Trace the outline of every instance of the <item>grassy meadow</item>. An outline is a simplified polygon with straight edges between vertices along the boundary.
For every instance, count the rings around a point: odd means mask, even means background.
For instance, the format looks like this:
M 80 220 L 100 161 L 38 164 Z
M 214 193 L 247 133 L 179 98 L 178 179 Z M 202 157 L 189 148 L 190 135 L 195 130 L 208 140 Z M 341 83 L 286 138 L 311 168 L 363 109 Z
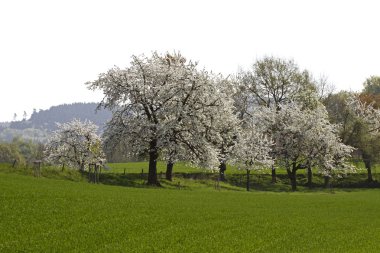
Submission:
M 89 184 L 86 177 L 75 171 L 46 167 L 42 168 L 42 177 L 33 177 L 33 170 L 20 168 L 15 170 L 8 165 L 0 165 L 0 252 L 377 252 L 380 238 L 380 189 L 348 188 L 321 189 L 309 190 L 301 185 L 299 192 L 290 192 L 288 182 L 280 178 L 277 188 L 265 188 L 266 175 L 254 175 L 252 192 L 246 192 L 244 188 L 232 180 L 221 184 L 221 188 L 215 189 L 214 175 L 181 164 L 173 169 L 176 173 L 173 183 L 162 179 L 162 187 L 148 187 L 144 185 L 144 174 L 141 176 L 141 169 L 147 170 L 147 163 L 128 163 L 126 164 L 110 164 L 111 170 L 102 172 L 100 184 Z M 231 167 L 226 177 L 239 177 Z M 158 171 L 164 170 L 164 164 L 160 163 Z

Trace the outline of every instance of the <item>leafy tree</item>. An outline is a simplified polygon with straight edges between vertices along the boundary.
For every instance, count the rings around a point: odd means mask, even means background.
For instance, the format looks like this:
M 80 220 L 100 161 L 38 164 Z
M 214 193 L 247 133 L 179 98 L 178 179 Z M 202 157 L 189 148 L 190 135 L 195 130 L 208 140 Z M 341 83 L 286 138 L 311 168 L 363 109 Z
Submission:
M 210 167 L 218 161 L 218 153 L 207 140 L 206 136 L 213 132 L 215 125 L 215 119 L 223 117 L 218 115 L 228 111 L 232 105 L 227 95 L 221 93 L 218 89 L 216 77 L 203 70 L 197 70 L 197 64 L 187 60 L 179 54 L 172 54 L 160 55 L 155 51 L 151 57 L 141 56 L 133 56 L 130 67 L 122 69 L 116 67 L 100 75 L 96 81 L 86 83 L 90 89 L 101 89 L 104 93 L 104 99 L 99 105 L 114 110 L 112 120 L 107 124 L 106 133 L 108 139 L 118 140 L 112 136 L 117 135 L 128 143 L 129 153 L 149 153 L 149 164 L 148 185 L 159 185 L 157 178 L 157 162 L 160 152 L 164 151 L 169 154 L 176 150 L 186 149 L 191 162 L 201 163 L 206 161 Z M 172 163 L 172 157 L 168 156 L 168 164 Z
M 251 170 L 259 170 L 267 167 L 273 164 L 272 156 L 271 158 L 270 154 L 273 144 L 272 140 L 263 134 L 263 130 L 259 128 L 257 122 L 251 121 L 246 124 L 244 128 L 237 134 L 236 139 L 231 152 L 232 157 L 232 162 L 237 165 L 239 169 L 245 169 L 247 173 L 247 183 L 246 188 L 248 192 L 250 189 L 250 182 L 249 178 Z
M 378 76 L 372 76 L 369 78 L 367 78 L 363 85 L 364 87 L 361 94 L 360 95 L 360 100 L 365 103 L 367 104 L 371 104 L 374 108 L 379 109 L 380 107 L 380 77 Z
M 21 153 L 19 151 L 17 147 L 17 146 L 12 143 L 0 143 L 0 162 L 12 163 L 23 164 L 25 163 L 25 160 Z
M 256 61 L 251 70 L 247 71 L 241 71 L 238 76 L 241 84 L 243 86 L 252 94 L 255 101 L 258 105 L 264 105 L 268 107 L 272 105 L 278 107 L 282 104 L 292 101 L 302 102 L 306 102 L 307 98 L 305 96 L 308 94 L 315 93 L 316 89 L 314 81 L 308 71 L 301 71 L 293 60 L 288 60 L 272 57 L 267 57 Z
M 281 105 L 291 102 L 297 102 L 304 108 L 314 108 L 319 106 L 317 95 L 316 83 L 308 71 L 301 71 L 294 61 L 272 57 L 266 57 L 256 61 L 253 65 L 251 70 L 245 71 L 240 71 L 237 77 L 237 92 L 235 95 L 235 104 L 237 107 L 238 114 L 241 119 L 252 116 L 253 109 L 258 106 L 274 107 L 278 112 L 281 108 Z M 272 168 L 272 182 L 276 183 L 276 171 L 274 165 Z M 270 132 L 274 133 L 274 128 Z
M 367 78 L 363 85 L 364 86 L 363 93 L 374 94 L 380 94 L 380 76 L 372 76 L 368 78 Z
M 97 126 L 88 121 L 82 122 L 76 119 L 68 123 L 58 124 L 58 130 L 54 131 L 45 148 L 45 156 L 47 160 L 55 164 L 68 165 L 73 167 L 77 167 L 80 171 L 84 171 L 86 166 L 93 163 L 103 162 L 105 157 L 102 150 L 101 138 L 97 134 Z
M 344 129 L 346 133 L 346 141 L 358 149 L 362 156 L 363 161 L 367 170 L 368 176 L 368 181 L 371 182 L 373 181 L 372 170 L 372 164 L 379 160 L 380 152 L 380 109 L 373 108 L 372 104 L 368 104 L 362 101 L 358 95 L 353 95 L 348 98 L 347 103 L 348 112 L 350 113 L 351 117 L 351 123 L 349 128 L 347 127 Z
M 314 165 L 319 167 L 320 172 L 327 177 L 331 177 L 335 173 L 344 172 L 352 168 L 344 162 L 350 155 L 352 148 L 343 144 L 338 137 L 334 125 L 329 124 L 327 112 L 324 107 L 318 107 L 315 109 L 304 109 L 296 103 L 290 103 L 282 106 L 279 111 L 276 107 L 262 108 L 258 112 L 258 118 L 263 124 L 267 124 L 267 129 L 274 129 L 271 135 L 274 143 L 273 153 L 279 163 L 286 168 L 292 186 L 292 190 L 296 190 L 297 186 L 296 176 L 297 170 L 307 168 L 305 167 Z
M 372 164 L 378 161 L 380 154 L 379 152 L 380 148 L 379 135 L 380 125 L 380 110 L 375 107 L 373 101 L 362 98 L 367 95 L 364 93 L 358 94 L 347 92 L 340 92 L 329 96 L 325 102 L 330 118 L 333 123 L 339 124 L 340 134 L 343 142 L 356 148 L 357 149 L 356 153 L 360 155 L 364 163 L 367 170 L 368 178 L 369 183 L 373 181 L 372 170 Z
M 128 151 L 125 149 L 127 148 L 122 141 L 118 141 L 112 142 L 106 138 L 104 134 L 103 135 L 104 140 L 103 143 L 103 149 L 106 156 L 107 161 L 109 162 L 120 163 L 126 162 L 130 160 L 134 160 L 134 157 L 128 157 L 127 155 Z
M 7 162 L 16 163 L 22 165 L 28 165 L 36 160 L 41 160 L 43 157 L 43 153 L 44 145 L 41 143 L 32 142 L 31 140 L 25 140 L 20 137 L 16 137 L 9 143 L 2 143 L 0 150 L 0 162 Z
M 376 109 L 380 109 L 380 93 L 377 94 L 369 93 L 362 92 L 359 96 L 359 98 L 363 103 L 370 104 Z
M 28 139 L 24 139 L 20 137 L 14 137 L 12 141 L 12 145 L 17 148 L 17 149 L 26 161 L 27 165 L 34 162 L 34 160 L 42 160 L 43 156 L 43 152 L 44 146 L 42 143 L 36 142 L 31 141 L 33 140 Z

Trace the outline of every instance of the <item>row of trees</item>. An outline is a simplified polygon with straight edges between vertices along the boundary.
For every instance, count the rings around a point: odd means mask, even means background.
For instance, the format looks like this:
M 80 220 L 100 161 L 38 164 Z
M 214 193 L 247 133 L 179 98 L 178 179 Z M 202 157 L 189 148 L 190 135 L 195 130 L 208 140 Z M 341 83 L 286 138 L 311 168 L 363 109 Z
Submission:
M 370 174 L 370 166 L 376 157 L 380 120 L 379 109 L 370 103 L 368 96 L 360 96 L 348 93 L 326 94 L 326 80 L 316 81 L 308 71 L 299 69 L 293 61 L 269 57 L 259 60 L 248 70 L 242 70 L 237 74 L 227 78 L 198 68 L 196 62 L 188 61 L 179 53 L 161 55 L 155 52 L 150 56 L 133 56 L 130 67 L 123 69 L 116 67 L 99 75 L 98 80 L 86 83 L 90 89 L 101 89 L 105 95 L 99 106 L 113 111 L 112 119 L 108 123 L 103 136 L 103 146 L 108 154 L 117 149 L 123 151 L 128 156 L 140 156 L 147 153 L 149 160 L 148 184 L 159 185 L 157 177 L 157 160 L 161 159 L 167 162 L 167 179 L 171 180 L 172 171 L 175 163 L 180 160 L 188 161 L 194 164 L 219 171 L 222 181 L 228 163 L 235 164 L 240 168 L 249 171 L 271 167 L 273 183 L 276 179 L 276 168 L 280 166 L 286 169 L 294 191 L 296 187 L 296 174 L 299 169 L 308 169 L 309 183 L 312 179 L 312 169 L 316 169 L 328 179 L 335 175 L 341 175 L 355 169 L 347 162 L 355 148 L 359 150 Z M 104 160 L 104 156 L 100 147 L 100 140 L 89 122 L 82 123 L 78 121 L 60 127 L 48 145 L 46 153 L 50 159 L 63 164 L 69 162 L 83 169 L 86 164 Z M 78 145 L 82 145 L 79 152 Z

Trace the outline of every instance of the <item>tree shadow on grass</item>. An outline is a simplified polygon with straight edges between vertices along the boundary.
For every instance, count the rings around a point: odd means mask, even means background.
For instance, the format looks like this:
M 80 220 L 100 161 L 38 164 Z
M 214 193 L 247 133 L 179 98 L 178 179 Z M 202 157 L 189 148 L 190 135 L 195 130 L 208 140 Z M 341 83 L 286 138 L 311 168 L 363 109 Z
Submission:
M 147 185 L 146 182 L 146 174 L 145 176 L 140 174 L 134 173 L 125 174 L 115 173 L 103 173 L 105 174 L 101 174 L 99 179 L 100 183 L 105 185 L 122 186 L 126 187 L 143 188 L 151 188 L 152 186 Z
M 287 192 L 291 191 L 289 180 L 287 175 L 277 175 L 276 183 L 272 183 L 272 179 L 271 175 L 261 174 L 250 174 L 250 182 L 249 186 L 251 191 L 256 191 L 279 192 Z M 237 187 L 241 187 L 242 189 L 246 189 L 247 185 L 247 180 L 246 175 L 242 174 L 231 174 L 226 178 L 226 182 Z
M 244 191 L 246 188 L 246 175 L 242 173 L 230 174 L 226 174 L 226 180 L 222 182 L 218 180 L 218 173 L 204 172 L 201 171 L 197 172 L 179 172 L 173 173 L 173 181 L 166 180 L 163 172 L 158 173 L 158 178 L 161 183 L 161 188 L 170 189 L 181 189 L 192 190 L 200 187 L 221 190 Z M 351 192 L 366 189 L 380 188 L 380 184 L 378 181 L 368 182 L 366 173 L 357 173 L 349 174 L 341 178 L 332 179 L 328 187 L 325 186 L 324 178 L 320 175 L 314 175 L 311 187 L 307 183 L 307 175 L 301 173 L 297 175 L 298 192 L 332 192 L 335 190 Z M 148 173 L 115 173 L 110 171 L 101 174 L 99 180 L 101 184 L 127 187 L 142 188 L 158 188 L 154 186 L 147 185 Z M 290 180 L 286 174 L 277 174 L 277 182 L 272 184 L 272 178 L 270 174 L 251 174 L 250 181 L 250 188 L 252 191 L 275 192 L 291 192 Z M 77 170 L 68 170 L 63 171 L 48 167 L 42 167 L 42 177 L 78 181 L 89 179 L 88 172 L 84 172 L 81 176 Z M 4 172 L 28 175 L 33 175 L 32 168 L 12 168 L 4 166 L 0 166 L 0 171 Z
M 126 187 L 145 188 L 158 188 L 155 186 L 147 185 L 147 181 L 148 175 L 147 173 L 128 173 L 124 174 L 118 173 L 104 173 L 106 174 L 101 174 L 100 179 L 100 183 L 106 185 L 122 186 Z M 169 181 L 164 178 L 162 173 L 158 174 L 158 179 L 161 184 L 160 188 L 175 189 L 190 189 L 190 187 L 183 184 L 177 181 Z M 174 176 L 173 178 L 178 178 Z
M 164 176 L 161 172 L 158 177 L 161 182 L 161 187 L 168 189 L 183 189 L 190 190 L 196 188 L 196 184 L 201 185 L 219 190 L 244 190 L 246 187 L 246 176 L 243 174 L 230 174 L 226 176 L 226 180 L 218 183 L 218 175 L 214 173 L 195 172 L 197 173 L 173 173 L 173 181 L 164 180 Z M 307 182 L 306 174 L 297 175 L 298 191 L 303 192 L 318 192 L 338 190 L 349 191 L 355 191 L 360 189 L 373 188 L 380 188 L 380 185 L 378 181 L 370 182 L 366 181 L 366 174 L 354 174 L 348 175 L 344 178 L 331 180 L 329 187 L 325 187 L 323 177 L 316 175 L 313 178 L 313 183 L 309 186 Z M 100 183 L 106 185 L 110 185 L 140 188 L 153 188 L 146 184 L 148 174 L 134 173 L 105 173 L 100 175 Z M 255 175 L 251 175 L 250 184 L 250 189 L 253 191 L 276 192 L 291 192 L 291 188 L 288 176 L 284 174 L 277 175 L 277 183 L 272 183 L 271 175 L 263 174 Z M 190 185 L 185 181 L 194 180 Z M 179 180 L 185 180 L 182 184 Z
M 365 173 L 357 173 L 346 175 L 345 177 L 337 179 L 332 179 L 329 185 L 326 185 L 323 177 L 319 175 L 313 175 L 313 182 L 310 186 L 307 181 L 307 176 L 304 174 L 297 175 L 297 191 L 302 192 L 333 192 L 334 190 L 347 191 L 355 191 L 363 189 L 367 189 L 380 188 L 380 184 L 378 181 L 368 182 Z M 251 175 L 250 184 L 250 189 L 253 191 L 280 192 L 292 192 L 289 177 L 285 174 L 279 174 L 276 176 L 277 182 L 272 184 L 272 177 L 268 174 L 257 174 Z M 242 188 L 246 188 L 246 176 L 242 174 L 230 174 L 226 179 L 226 183 Z

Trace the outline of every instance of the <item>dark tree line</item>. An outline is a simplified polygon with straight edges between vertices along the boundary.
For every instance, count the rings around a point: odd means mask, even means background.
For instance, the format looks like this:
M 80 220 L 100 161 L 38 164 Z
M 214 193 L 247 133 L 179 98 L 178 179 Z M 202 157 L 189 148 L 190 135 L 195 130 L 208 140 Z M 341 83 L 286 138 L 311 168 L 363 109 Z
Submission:
M 14 121 L 10 123 L 9 128 L 22 130 L 28 128 L 45 129 L 43 130 L 53 131 L 57 129 L 56 123 L 65 123 L 70 121 L 75 118 L 83 121 L 88 120 L 99 126 L 101 129 L 107 121 L 111 119 L 112 114 L 109 110 L 105 109 L 97 110 L 97 103 L 74 103 L 72 104 L 65 104 L 52 107 L 46 110 L 34 110 L 30 118 L 19 121 Z

